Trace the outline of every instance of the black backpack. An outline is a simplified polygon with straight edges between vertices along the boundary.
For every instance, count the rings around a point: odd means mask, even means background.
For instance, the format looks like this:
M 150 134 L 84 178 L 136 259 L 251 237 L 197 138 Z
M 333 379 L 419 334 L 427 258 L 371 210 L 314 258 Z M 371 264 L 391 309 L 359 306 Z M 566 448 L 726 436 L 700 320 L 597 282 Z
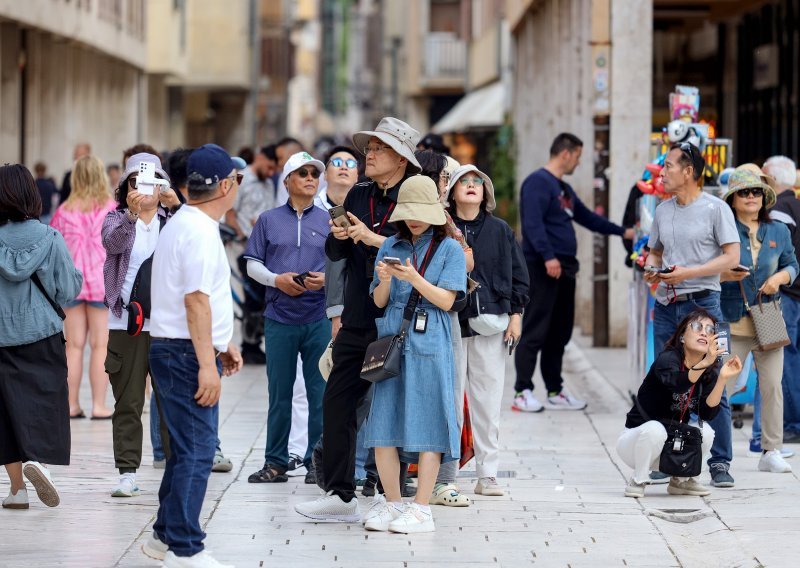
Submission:
M 141 265 L 134 280 L 128 304 L 124 306 L 128 311 L 128 322 L 127 331 L 130 336 L 138 336 L 142 331 L 145 321 L 150 318 L 151 310 L 151 286 L 153 255 L 150 255 Z M 159 232 L 163 229 L 167 218 L 159 216 Z

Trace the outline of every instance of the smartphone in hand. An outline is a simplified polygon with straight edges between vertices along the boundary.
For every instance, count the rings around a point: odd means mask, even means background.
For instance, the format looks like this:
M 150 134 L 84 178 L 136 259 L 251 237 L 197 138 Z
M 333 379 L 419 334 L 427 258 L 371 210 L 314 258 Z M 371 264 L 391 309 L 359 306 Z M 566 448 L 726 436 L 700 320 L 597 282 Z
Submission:
M 293 276 L 293 281 L 302 287 L 305 288 L 305 278 L 309 276 L 309 272 L 307 271 L 300 274 Z
M 400 259 L 396 257 L 393 257 L 387 256 L 382 258 L 382 260 L 385 264 L 396 265 L 400 265 L 402 264 Z
M 749 268 L 746 267 L 740 264 L 736 267 L 735 267 L 730 270 L 737 272 L 749 272 Z
M 332 207 L 329 211 L 330 216 L 335 226 L 342 228 L 348 228 L 352 226 L 346 211 L 344 207 L 340 205 Z
M 726 322 L 718 322 L 716 325 L 717 341 L 718 345 L 723 349 L 722 355 L 730 355 L 730 324 Z

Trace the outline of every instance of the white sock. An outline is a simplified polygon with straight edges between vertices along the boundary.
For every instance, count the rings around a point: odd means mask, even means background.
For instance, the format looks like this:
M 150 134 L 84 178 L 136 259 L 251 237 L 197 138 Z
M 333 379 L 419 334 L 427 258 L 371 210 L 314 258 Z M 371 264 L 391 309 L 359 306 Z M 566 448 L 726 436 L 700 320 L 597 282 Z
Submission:
M 428 515 L 431 515 L 431 509 L 429 505 L 422 505 L 418 503 L 415 503 L 415 504 L 419 510 Z

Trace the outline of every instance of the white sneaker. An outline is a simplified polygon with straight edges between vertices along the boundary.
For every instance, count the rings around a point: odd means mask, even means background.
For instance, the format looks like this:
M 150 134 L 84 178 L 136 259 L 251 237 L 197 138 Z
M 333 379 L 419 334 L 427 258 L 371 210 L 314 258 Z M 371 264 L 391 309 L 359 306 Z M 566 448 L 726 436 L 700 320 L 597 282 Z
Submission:
M 223 564 L 214 559 L 206 549 L 194 555 L 189 557 L 181 557 L 177 556 L 171 551 L 167 552 L 164 558 L 163 566 L 166 568 L 236 568 L 232 564 Z
M 363 516 L 362 520 L 362 524 L 364 524 L 374 516 L 380 513 L 386 504 L 387 503 L 384 495 L 376 492 L 369 507 L 367 511 Z
M 487 496 L 503 496 L 505 495 L 504 491 L 497 482 L 495 477 L 483 477 L 478 480 L 474 490 L 475 494 Z
M 23 473 L 35 488 L 37 496 L 42 503 L 49 507 L 55 507 L 59 505 L 60 499 L 58 492 L 53 482 L 49 470 L 38 462 L 30 461 L 25 463 L 23 469 Z
M 758 468 L 761 471 L 766 471 L 776 473 L 789 473 L 792 471 L 792 467 L 784 459 L 781 454 L 780 450 L 775 449 L 765 452 L 761 457 L 759 461 Z
M 521 392 L 517 393 L 512 404 L 512 410 L 535 413 L 544 410 L 544 406 L 534 396 L 530 389 L 525 389 Z
M 586 402 L 571 395 L 565 388 L 560 393 L 554 396 L 549 396 L 547 400 L 547 408 L 551 410 L 582 410 L 588 406 Z
M 435 532 L 435 526 L 431 513 L 423 511 L 417 503 L 410 503 L 400 516 L 390 522 L 388 526 L 389 532 L 408 534 L 416 533 L 431 532 Z
M 168 546 L 159 539 L 155 532 L 152 532 L 149 539 L 142 545 L 142 552 L 147 556 L 156 560 L 164 560 L 168 550 Z
M 646 483 L 637 483 L 632 477 L 628 483 L 625 490 L 624 495 L 625 497 L 640 498 L 644 497 Z
M 119 482 L 112 491 L 111 496 L 114 497 L 131 497 L 140 495 L 140 491 L 136 483 L 136 473 L 125 473 L 120 476 Z
M 398 504 L 385 503 L 382 507 L 375 507 L 376 510 L 372 515 L 364 524 L 365 529 L 369 531 L 380 531 L 385 532 L 389 530 L 390 523 L 402 515 L 405 509 L 403 505 L 399 504 L 401 508 L 398 508 Z
M 12 509 L 29 509 L 29 503 L 26 488 L 22 488 L 15 494 L 10 490 L 7 498 L 3 500 L 2 505 L 3 508 Z
M 358 502 L 355 497 L 348 503 L 344 502 L 341 498 L 332 491 L 315 500 L 295 505 L 295 511 L 300 514 L 309 518 L 317 520 L 324 520 L 346 522 L 358 522 L 361 518 Z

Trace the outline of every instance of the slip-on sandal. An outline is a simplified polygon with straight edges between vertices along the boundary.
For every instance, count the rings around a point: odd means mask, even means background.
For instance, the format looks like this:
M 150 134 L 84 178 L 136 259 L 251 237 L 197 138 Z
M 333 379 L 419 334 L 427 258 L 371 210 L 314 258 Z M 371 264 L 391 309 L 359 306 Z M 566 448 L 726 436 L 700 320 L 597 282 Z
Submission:
M 432 505 L 439 505 L 455 507 L 465 507 L 470 505 L 471 501 L 466 495 L 462 494 L 454 484 L 437 484 L 434 488 L 429 502 Z

